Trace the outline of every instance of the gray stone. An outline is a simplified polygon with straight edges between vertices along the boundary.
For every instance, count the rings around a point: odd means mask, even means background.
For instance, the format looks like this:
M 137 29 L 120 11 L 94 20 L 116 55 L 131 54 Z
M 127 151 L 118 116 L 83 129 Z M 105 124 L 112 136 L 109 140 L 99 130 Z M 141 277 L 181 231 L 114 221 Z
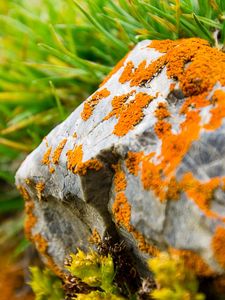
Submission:
M 221 181 L 225 176 L 225 123 L 223 118 L 219 127 L 209 131 L 204 126 L 211 123 L 211 111 L 215 105 L 210 103 L 205 106 L 187 108 L 191 112 L 196 111 L 201 118 L 199 133 L 196 137 L 191 137 L 192 127 L 197 120 L 189 121 L 186 140 L 190 141 L 180 159 L 172 168 L 171 166 L 183 150 L 183 143 L 166 141 L 166 137 L 170 137 L 182 139 L 182 124 L 188 119 L 187 114 L 179 112 L 188 98 L 180 89 L 178 79 L 168 76 L 168 66 L 164 65 L 155 75 L 136 85 L 130 86 L 136 68 L 145 60 L 148 66 L 166 54 L 148 46 L 152 43 L 147 40 L 141 42 L 134 48 L 106 82 L 99 88 L 98 92 L 107 89 L 104 97 L 95 93 L 76 109 L 66 120 L 51 131 L 36 150 L 31 153 L 22 164 L 16 175 L 16 183 L 18 187 L 29 194 L 28 203 L 33 203 L 33 209 L 29 211 L 27 224 L 31 238 L 40 250 L 40 235 L 47 244 L 47 248 L 40 252 L 46 257 L 50 257 L 61 270 L 65 256 L 79 248 L 86 250 L 90 247 L 89 239 L 95 229 L 102 238 L 108 233 L 113 236 L 117 235 L 125 240 L 140 263 L 156 252 L 173 248 L 177 250 L 195 254 L 201 260 L 216 274 L 225 274 L 224 267 L 215 248 L 218 241 L 215 236 L 218 228 L 225 230 L 224 222 L 225 212 L 225 196 L 221 182 L 209 188 L 209 196 L 203 204 L 195 195 L 199 190 L 203 195 L 209 182 L 218 177 Z M 111 118 L 103 119 L 112 112 L 113 98 L 130 93 Z M 160 121 L 169 123 L 173 131 L 166 132 L 160 137 L 156 132 L 155 125 Z M 137 169 L 136 175 L 129 168 L 129 152 L 141 154 L 135 165 Z M 133 62 L 132 75 L 125 81 L 120 79 L 128 62 Z M 134 97 L 141 93 L 141 97 L 152 96 L 153 99 L 144 103 L 138 116 L 138 108 L 133 105 L 136 101 L 139 107 L 143 104 Z M 219 81 L 210 89 L 204 98 L 209 99 L 217 90 L 225 91 Z M 160 103 L 164 103 L 169 116 L 157 117 Z M 166 162 L 162 148 L 164 144 L 172 154 Z M 212 49 L 200 41 L 192 41 L 200 44 L 199 49 Z M 171 180 L 175 180 L 171 196 L 169 192 Z M 36 219 L 31 226 L 29 222 L 33 215 Z M 183 72 L 187 72 L 192 65 L 190 62 Z M 182 147 L 176 151 L 171 151 L 171 147 Z M 187 174 L 193 177 L 183 182 Z M 60 144 L 65 138 L 65 145 L 60 148 Z M 157 192 L 162 192 L 165 196 L 157 196 Z M 147 188 L 142 177 L 146 176 Z M 173 86 L 176 92 L 170 93 Z M 149 162 L 145 168 L 144 161 Z M 164 166 L 158 171 L 158 166 Z

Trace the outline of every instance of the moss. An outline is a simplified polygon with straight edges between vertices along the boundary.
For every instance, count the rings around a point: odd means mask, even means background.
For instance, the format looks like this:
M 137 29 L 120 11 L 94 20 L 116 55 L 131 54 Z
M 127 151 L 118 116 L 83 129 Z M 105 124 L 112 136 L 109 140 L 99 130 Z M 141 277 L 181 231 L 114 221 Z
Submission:
M 186 299 L 197 300 L 201 300 L 205 299 L 204 295 L 198 292 L 198 284 L 195 274 L 186 269 L 183 260 L 176 256 L 170 256 L 165 253 L 161 253 L 159 257 L 155 258 L 149 260 L 149 267 L 153 272 L 155 276 L 157 287 L 151 294 L 152 299 L 165 300 L 182 300 Z
M 76 299 L 79 300 L 125 300 L 125 298 L 121 296 L 112 294 L 110 293 L 101 292 L 97 291 L 93 291 L 87 295 L 83 294 L 78 294 Z
M 56 277 L 50 270 L 46 269 L 42 271 L 38 268 L 36 267 L 32 267 L 30 268 L 31 272 L 31 279 L 30 283 L 29 283 L 33 290 L 35 294 L 35 300 L 62 300 L 64 296 L 61 280 Z

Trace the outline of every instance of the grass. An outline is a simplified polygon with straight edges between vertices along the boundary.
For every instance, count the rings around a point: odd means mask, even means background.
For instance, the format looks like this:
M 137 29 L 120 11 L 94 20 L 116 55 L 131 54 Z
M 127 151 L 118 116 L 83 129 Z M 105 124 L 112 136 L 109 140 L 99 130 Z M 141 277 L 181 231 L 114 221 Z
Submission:
M 27 154 L 37 146 L 45 135 L 58 123 L 65 119 L 73 109 L 95 90 L 103 78 L 120 59 L 139 41 L 145 39 L 173 39 L 196 36 L 206 39 L 213 45 L 222 49 L 225 43 L 225 0 L 219 0 L 94 0 L 6 0 L 0 2 L 0 53 L 1 57 L 0 64 L 0 184 L 2 188 L 0 195 L 0 220 L 4 220 L 11 214 L 22 210 L 23 202 L 14 186 L 14 177 L 15 171 Z M 21 230 L 23 224 L 17 220 L 22 216 L 17 214 L 14 220 L 17 231 Z M 0 234 L 4 235 L 5 224 L 2 222 Z

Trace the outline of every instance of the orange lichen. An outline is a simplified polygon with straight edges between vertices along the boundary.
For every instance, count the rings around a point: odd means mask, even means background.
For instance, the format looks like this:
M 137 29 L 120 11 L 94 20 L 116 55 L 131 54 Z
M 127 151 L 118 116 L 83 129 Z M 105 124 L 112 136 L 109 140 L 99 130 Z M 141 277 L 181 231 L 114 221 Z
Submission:
M 42 198 L 42 194 L 44 190 L 45 186 L 45 183 L 44 182 L 40 182 L 36 184 L 37 198 L 38 196 L 39 202 Z
M 73 138 L 77 138 L 77 133 L 75 132 L 74 131 Z
M 158 256 L 160 252 L 158 248 L 155 246 L 147 242 L 144 236 L 139 232 L 132 226 L 130 226 L 130 231 L 134 236 L 138 243 L 138 247 L 141 251 L 146 253 L 154 257 Z
M 162 201 L 169 199 L 178 199 L 181 192 L 185 192 L 199 207 L 207 216 L 218 217 L 218 215 L 210 210 L 210 201 L 216 188 L 222 188 L 218 178 L 214 178 L 203 184 L 194 177 L 190 178 L 189 174 L 185 174 L 184 178 L 178 181 L 175 176 L 178 168 L 194 141 L 198 141 L 202 128 L 214 130 L 221 126 L 223 118 L 225 117 L 225 94 L 222 90 L 215 91 L 212 99 L 208 99 L 210 91 L 218 81 L 223 85 L 225 84 L 225 76 L 223 70 L 225 66 L 225 55 L 216 49 L 210 48 L 207 42 L 199 39 L 186 39 L 188 40 L 168 41 L 154 41 L 148 46 L 166 54 L 147 66 L 146 61 L 142 61 L 137 68 L 132 74 L 131 85 L 142 85 L 145 81 L 149 81 L 153 77 L 166 65 L 168 77 L 177 80 L 169 87 L 173 89 L 176 83 L 186 97 L 179 113 L 184 116 L 184 121 L 180 125 L 180 130 L 176 132 L 172 130 L 172 126 L 168 121 L 173 117 L 168 110 L 166 104 L 160 103 L 155 111 L 155 116 L 157 120 L 154 126 L 154 130 L 156 134 L 161 141 L 161 152 L 159 155 L 155 153 L 151 153 L 147 156 L 142 156 L 142 173 L 141 177 L 144 188 L 148 190 L 152 190 L 158 198 Z M 208 106 L 212 106 L 211 113 L 211 119 L 207 124 L 201 125 L 201 109 Z M 194 187 L 188 186 L 188 181 L 195 182 Z M 200 195 L 197 191 L 205 189 Z M 165 118 L 169 119 L 165 122 Z
M 117 223 L 123 225 L 129 230 L 130 226 L 131 207 L 124 192 L 120 192 L 116 194 L 115 200 L 113 204 L 113 212 Z
M 62 140 L 55 150 L 52 157 L 52 161 L 54 164 L 58 164 L 59 162 L 60 156 L 63 149 L 67 141 L 67 139 L 63 139 L 65 140 Z
M 61 278 L 63 277 L 63 273 L 55 263 L 53 259 L 48 253 L 48 243 L 46 239 L 39 233 L 33 236 L 33 241 L 35 244 L 37 249 L 42 255 L 45 259 L 45 263 L 47 266 L 49 268 L 58 276 Z
M 25 232 L 26 236 L 31 242 L 35 243 L 36 246 L 39 252 L 44 256 L 46 260 L 46 264 L 54 273 L 60 277 L 64 276 L 63 275 L 62 272 L 54 262 L 52 258 L 47 252 L 48 248 L 48 244 L 44 237 L 39 233 L 33 235 L 32 232 L 33 227 L 35 226 L 37 222 L 37 218 L 34 214 L 34 210 L 35 206 L 33 201 L 25 187 L 21 186 L 18 186 L 18 188 L 21 193 L 21 194 L 25 200 L 25 210 L 26 214 L 25 227 Z M 41 194 L 45 185 L 41 182 L 37 184 L 36 183 L 36 188 Z
M 158 120 L 162 120 L 170 116 L 170 112 L 168 111 L 168 107 L 167 103 L 163 102 L 160 102 L 157 107 L 157 109 L 156 109 L 154 114 L 157 119 L 158 117 Z
M 35 206 L 33 201 L 28 192 L 24 186 L 21 185 L 17 187 L 20 192 L 22 196 L 25 201 L 25 206 L 26 218 L 24 227 L 24 231 L 27 238 L 28 239 L 32 241 L 32 229 L 35 225 L 37 221 L 37 217 L 34 214 L 34 210 Z
M 86 174 L 88 170 L 92 170 L 99 171 L 103 166 L 103 165 L 99 160 L 95 159 L 91 159 L 84 162 L 82 162 L 83 154 L 82 145 L 78 145 L 80 146 L 75 146 L 73 150 L 69 150 L 67 153 L 67 168 L 75 174 L 78 174 L 82 176 Z
M 199 109 L 210 105 L 211 104 L 209 100 L 207 98 L 206 100 L 207 94 L 208 93 L 203 93 L 198 95 L 197 95 L 186 98 L 180 110 L 181 115 L 182 114 L 186 114 L 189 110 L 189 109 L 193 110 L 194 109 Z
M 31 201 L 25 203 L 25 207 L 26 217 L 24 227 L 24 231 L 27 238 L 28 239 L 31 241 L 33 241 L 32 234 L 32 230 L 34 226 L 35 226 L 37 222 L 37 218 L 34 214 L 34 210 L 35 206 L 33 202 Z
M 163 120 L 162 120 L 155 122 L 154 130 L 156 134 L 160 139 L 164 136 L 168 134 L 171 134 L 171 128 L 172 128 L 171 124 Z
M 171 83 L 170 86 L 170 92 L 174 91 L 176 84 L 177 83 Z
M 44 154 L 41 162 L 43 163 L 41 164 L 49 165 L 50 163 L 50 158 L 52 147 L 48 147 L 45 153 Z
M 49 170 L 49 172 L 53 174 L 55 171 L 56 170 L 52 167 L 50 167 Z
M 180 182 L 179 183 L 175 177 L 172 177 L 169 181 L 167 185 L 167 189 L 165 194 L 165 198 L 168 200 L 178 200 L 180 196 L 180 194 L 182 190 L 182 186 Z
M 114 180 L 114 184 L 115 190 L 116 192 L 120 192 L 125 190 L 127 185 L 125 174 L 121 167 L 120 163 L 119 163 L 115 165 L 112 165 L 112 167 L 115 171 Z
M 190 250 L 181 250 L 173 248 L 169 248 L 169 252 L 173 255 L 176 255 L 182 258 L 184 262 L 186 267 L 191 270 L 195 272 L 196 275 L 201 276 L 210 277 L 215 275 L 215 273 L 206 263 L 198 254 Z
M 225 228 L 220 226 L 219 225 L 216 229 L 216 230 L 211 243 L 212 244 L 212 248 L 214 253 L 214 256 L 218 263 L 225 269 Z
M 86 175 L 87 171 L 90 170 L 98 171 L 103 168 L 103 164 L 97 159 L 90 159 L 85 162 L 81 163 L 78 164 L 74 172 L 82 176 Z
M 101 243 L 101 239 L 100 235 L 95 227 L 94 230 L 93 230 L 91 235 L 88 240 L 89 240 L 90 243 L 93 244 L 97 245 Z
M 165 51 L 165 53 L 169 50 L 170 50 L 178 45 L 182 40 L 177 40 L 175 41 L 167 39 L 165 40 L 155 40 L 151 41 L 151 42 L 148 46 L 149 48 L 153 48 L 159 51 L 160 52 L 164 53 Z
M 135 97 L 135 99 L 125 104 L 122 111 L 120 111 L 120 115 L 117 123 L 114 128 L 113 133 L 118 136 L 123 136 L 133 129 L 133 127 L 139 123 L 143 119 L 144 115 L 143 109 L 147 107 L 149 103 L 155 98 L 145 93 L 138 93 Z
M 105 98 L 110 95 L 110 92 L 105 88 L 103 89 L 98 91 L 94 93 L 94 95 L 88 100 L 84 103 L 84 107 L 82 112 L 81 115 L 82 119 L 85 121 L 89 119 L 93 112 L 96 106 L 99 102 L 101 100 L 104 98 Z
M 124 68 L 124 69 L 119 79 L 119 82 L 123 84 L 124 83 L 130 80 L 132 76 L 132 71 L 134 67 L 134 65 L 132 61 L 129 61 Z
M 21 195 L 25 201 L 30 201 L 31 199 L 31 198 L 28 192 L 24 186 L 20 185 L 18 185 L 17 188 L 19 191 Z
M 186 193 L 198 206 L 207 216 L 217 216 L 217 214 L 210 210 L 210 203 L 213 196 L 214 191 L 220 186 L 220 178 L 218 177 L 212 178 L 206 182 L 202 183 L 194 177 L 194 175 L 190 172 L 185 174 L 184 173 L 183 179 L 182 177 L 181 184 L 183 189 Z
M 171 134 L 171 124 L 165 121 L 164 120 L 164 119 L 169 117 L 170 116 L 170 112 L 169 112 L 167 103 L 163 102 L 160 102 L 157 107 L 154 113 L 155 117 L 159 120 L 155 123 L 154 130 L 156 134 L 159 138 L 162 138 L 167 135 Z
M 67 168 L 73 172 L 75 172 L 77 165 L 81 163 L 82 162 L 83 154 L 82 145 L 78 145 L 80 146 L 75 146 L 73 150 L 69 150 L 66 155 L 67 155 Z
M 145 239 L 143 235 L 136 230 L 131 224 L 130 222 L 131 216 L 131 207 L 125 194 L 125 190 L 127 185 L 125 174 L 121 167 L 120 163 L 116 164 L 118 165 L 113 165 L 113 169 L 115 170 L 114 183 L 115 191 L 116 193 L 114 202 L 112 208 L 113 213 L 117 224 L 124 226 L 134 237 L 136 240 L 138 244 L 139 249 L 144 252 L 150 254 L 148 255 L 156 256 L 159 252 L 157 248 L 153 245 L 149 244 Z M 135 169 L 131 168 L 132 172 Z M 141 156 L 141 153 L 137 153 L 140 154 Z
M 211 118 L 208 124 L 205 125 L 204 128 L 210 130 L 215 130 L 220 127 L 225 116 L 225 92 L 221 90 L 218 90 L 214 92 L 212 99 L 212 103 L 216 104 L 215 105 L 215 107 L 210 110 L 211 116 Z
M 45 240 L 41 234 L 36 234 L 33 236 L 33 240 L 38 250 L 41 254 L 45 254 L 47 250 L 48 246 L 48 244 L 46 240 Z
M 130 173 L 136 176 L 138 175 L 139 170 L 139 166 L 143 152 L 133 152 L 129 151 L 127 154 L 126 165 L 127 168 Z
M 128 93 L 122 95 L 113 97 L 111 105 L 112 105 L 112 111 L 103 119 L 106 120 L 107 120 L 114 116 L 117 118 L 119 117 L 125 106 L 126 101 L 130 98 L 129 97 L 135 92 L 134 90 Z
M 160 72 L 162 68 L 167 67 L 167 74 L 169 78 L 178 79 L 180 87 L 185 96 L 197 95 L 206 91 L 210 91 L 218 80 L 223 86 L 225 82 L 224 68 L 225 64 L 225 54 L 215 48 L 211 48 L 207 41 L 196 38 L 189 39 L 183 39 L 175 41 L 154 41 L 148 46 L 166 54 L 160 57 L 148 65 L 147 65 L 146 61 L 142 61 L 131 76 L 130 86 L 137 86 L 141 85 L 147 81 L 149 81 Z

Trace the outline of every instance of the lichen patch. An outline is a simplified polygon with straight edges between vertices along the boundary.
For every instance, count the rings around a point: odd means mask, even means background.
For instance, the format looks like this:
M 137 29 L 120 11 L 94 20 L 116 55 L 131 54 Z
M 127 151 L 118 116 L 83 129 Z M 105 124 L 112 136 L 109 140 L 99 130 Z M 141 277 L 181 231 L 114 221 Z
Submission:
M 101 162 L 97 159 L 91 159 L 84 162 L 82 162 L 83 156 L 83 152 L 82 145 L 78 145 L 80 146 L 75 146 L 74 149 L 68 151 L 67 154 L 67 168 L 72 172 L 75 174 L 78 174 L 82 176 L 86 175 L 86 174 L 88 170 L 92 170 L 99 171 L 103 166 L 102 162 Z
M 63 139 L 56 148 L 54 152 L 52 157 L 52 161 L 54 164 L 58 164 L 59 162 L 60 156 L 65 145 L 67 141 L 67 139 Z
M 81 115 L 81 116 L 84 121 L 87 121 L 91 116 L 95 108 L 101 99 L 105 98 L 110 95 L 110 91 L 107 90 L 107 88 L 106 88 L 96 91 L 93 96 L 84 103 L 84 107 L 82 112 Z

